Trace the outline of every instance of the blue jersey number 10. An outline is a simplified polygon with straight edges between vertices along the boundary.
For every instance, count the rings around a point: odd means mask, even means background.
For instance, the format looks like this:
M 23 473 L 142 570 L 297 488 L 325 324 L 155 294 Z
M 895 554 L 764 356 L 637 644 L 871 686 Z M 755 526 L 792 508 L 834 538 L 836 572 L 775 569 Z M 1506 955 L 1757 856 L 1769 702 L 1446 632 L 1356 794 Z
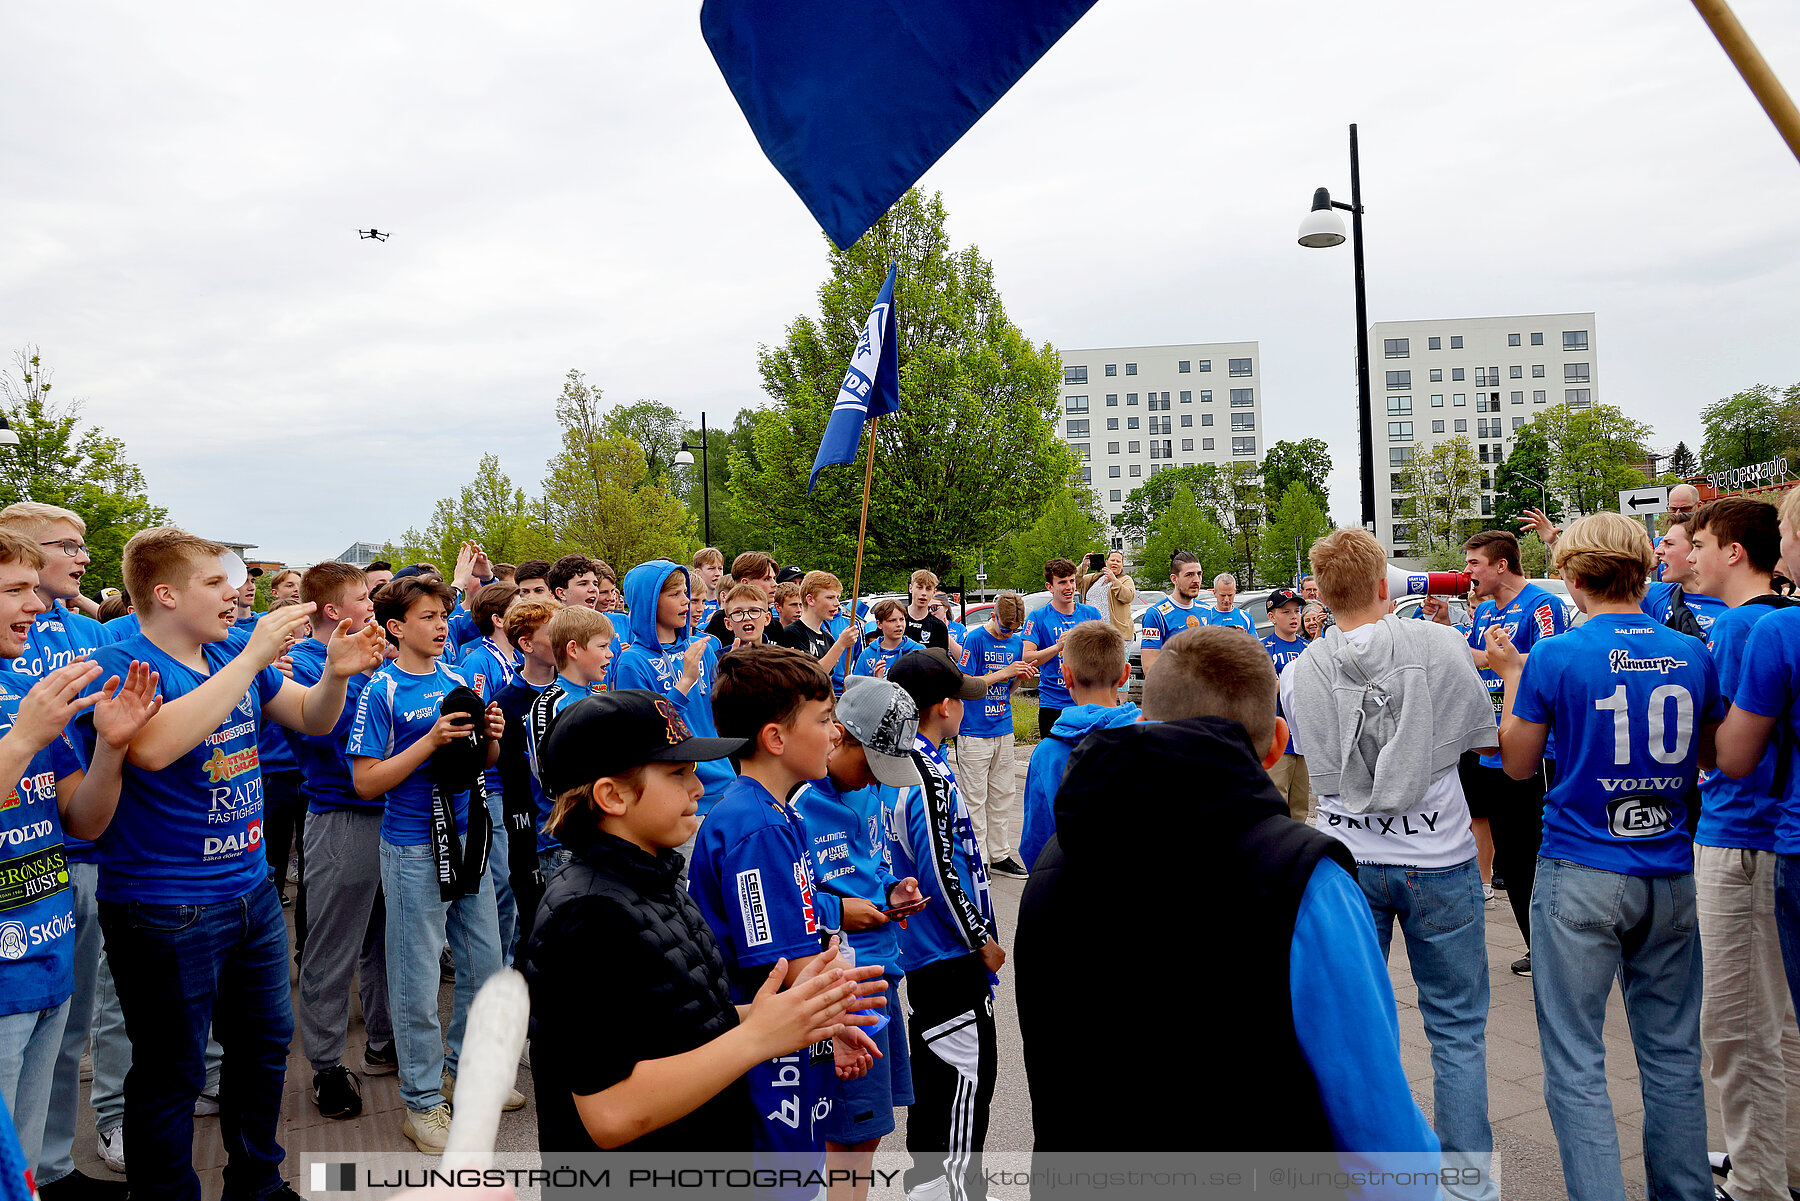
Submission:
M 1682 762 L 1687 756 L 1694 733 L 1694 704 L 1692 695 L 1686 687 L 1676 684 L 1664 684 L 1653 689 L 1649 695 L 1647 743 L 1649 754 L 1657 763 L 1670 765 Z M 1595 710 L 1612 712 L 1615 744 L 1614 763 L 1621 766 L 1631 763 L 1630 718 L 1626 685 L 1620 683 L 1610 697 L 1594 701 Z M 1674 707 L 1674 721 L 1668 722 L 1668 707 L 1672 700 Z M 1673 746 L 1669 745 L 1671 728 L 1673 733 Z

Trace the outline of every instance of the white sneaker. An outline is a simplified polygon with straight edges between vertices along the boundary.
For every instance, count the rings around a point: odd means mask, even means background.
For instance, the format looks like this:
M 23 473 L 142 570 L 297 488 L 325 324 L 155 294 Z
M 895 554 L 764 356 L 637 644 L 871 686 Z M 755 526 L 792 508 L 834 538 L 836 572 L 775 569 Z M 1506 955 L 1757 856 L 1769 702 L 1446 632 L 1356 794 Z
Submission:
M 1495 889 L 1491 885 L 1483 884 L 1483 892 L 1485 907 L 1490 908 L 1496 907 L 1497 901 L 1497 897 Z
M 443 1154 L 451 1121 L 450 1105 L 443 1103 L 423 1112 L 409 1111 L 403 1123 L 402 1134 L 410 1140 L 420 1152 L 428 1154 Z
M 103 1131 L 98 1133 L 98 1152 L 102 1160 L 110 1170 L 122 1174 L 126 1172 L 123 1127 L 119 1126 L 109 1131 Z
M 510 1112 L 522 1109 L 527 1100 L 520 1091 L 514 1088 L 509 1090 L 508 1096 L 502 1107 L 503 1112 Z M 453 1101 L 456 1078 L 446 1070 L 442 1078 L 441 1085 L 441 1092 L 447 1101 Z
M 202 1092 L 196 1099 L 192 1116 L 199 1117 L 216 1116 L 220 1111 L 220 1102 L 218 1093 Z
M 906 1192 L 907 1201 L 948 1201 L 950 1193 L 947 1177 L 939 1176 Z

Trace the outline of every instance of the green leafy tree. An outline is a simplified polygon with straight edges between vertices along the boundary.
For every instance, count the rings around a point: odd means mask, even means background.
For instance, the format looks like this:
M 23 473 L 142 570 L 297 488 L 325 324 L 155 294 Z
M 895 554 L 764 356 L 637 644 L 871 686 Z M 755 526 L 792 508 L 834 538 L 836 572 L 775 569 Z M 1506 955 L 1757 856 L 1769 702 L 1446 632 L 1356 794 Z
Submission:
M 1033 525 L 1009 538 L 1005 549 L 1005 585 L 1027 593 L 1044 589 L 1043 566 L 1050 559 L 1061 557 L 1080 563 L 1082 556 L 1104 545 L 1104 522 L 1097 512 L 1089 488 L 1079 486 L 1065 489 L 1049 503 Z M 989 557 L 989 585 L 996 584 L 995 558 Z M 959 569 L 972 580 L 974 573 L 959 565 Z
M 1271 586 L 1294 579 L 1296 570 L 1304 570 L 1307 553 L 1313 542 L 1331 530 L 1329 518 L 1316 495 L 1304 480 L 1294 479 L 1276 504 L 1273 515 L 1262 535 L 1257 558 L 1258 571 L 1265 585 Z
M 482 455 L 474 480 L 462 487 L 457 496 L 438 500 L 425 532 L 408 529 L 397 552 L 405 562 L 428 561 L 447 568 L 455 562 L 463 541 L 472 540 L 480 544 L 494 562 L 518 562 L 525 559 L 552 556 L 557 552 L 558 539 L 545 520 L 542 505 L 531 501 L 502 469 L 497 455 Z
M 1668 457 L 1667 472 L 1678 480 L 1699 474 L 1699 462 L 1684 440 L 1678 442 Z
M 770 538 L 777 556 L 831 569 L 848 582 L 854 562 L 867 438 L 855 464 L 826 469 L 809 497 L 806 483 L 846 368 L 891 261 L 897 262 L 896 307 L 901 404 L 899 412 L 878 422 L 864 579 L 890 577 L 909 568 L 927 567 L 943 575 L 961 550 L 1006 531 L 1029 527 L 1075 472 L 1075 454 L 1056 437 L 1061 381 L 1060 359 L 1050 345 L 1034 346 L 1005 314 L 989 262 L 973 247 L 956 249 L 948 242 L 942 198 L 909 191 L 849 251 L 827 246 L 831 275 L 819 288 L 819 315 L 796 317 L 779 345 L 762 348 L 758 365 L 771 405 L 756 412 L 753 448 L 732 452 L 729 484 L 741 519 Z
M 1217 565 L 1226 564 L 1234 552 L 1223 531 L 1204 511 L 1192 490 L 1185 486 L 1178 486 L 1153 523 L 1144 541 L 1136 578 L 1141 587 L 1167 590 L 1169 586 L 1169 567 L 1174 553 L 1185 550 L 1196 554 L 1209 578 L 1218 571 L 1231 569 Z
M 634 440 L 611 433 L 604 419 L 601 390 L 587 384 L 581 372 L 570 370 L 555 411 L 562 431 L 562 449 L 550 460 L 543 484 L 545 522 L 556 534 L 558 546 L 565 552 L 580 552 L 603 559 L 620 571 L 652 558 L 665 556 L 682 561 L 693 552 L 694 540 L 692 516 L 672 493 L 652 478 L 643 451 Z
M 1562 521 L 1562 501 L 1552 492 L 1547 499 L 1539 484 L 1549 487 L 1552 462 L 1550 447 L 1536 423 L 1529 423 L 1515 434 L 1513 450 L 1495 473 L 1495 511 L 1492 524 L 1497 528 L 1517 531 L 1519 519 L 1527 509 L 1545 508 L 1554 521 Z
M 1410 528 L 1410 544 L 1414 555 L 1422 557 L 1447 547 L 1458 548 L 1464 539 L 1479 494 L 1480 468 L 1474 447 L 1467 435 L 1458 435 L 1436 445 L 1415 448 L 1412 458 L 1399 473 L 1398 491 L 1406 494 L 1400 516 Z
M 1207 517 L 1230 542 L 1241 544 L 1230 564 L 1202 563 L 1209 577 L 1219 571 L 1242 572 L 1247 558 L 1241 545 L 1244 528 L 1255 530 L 1261 529 L 1264 491 L 1255 466 L 1248 463 L 1215 464 L 1205 463 L 1160 471 L 1127 495 L 1123 510 L 1114 518 L 1114 524 L 1131 542 L 1143 542 L 1178 490 L 1186 487 Z M 1160 564 L 1151 564 L 1152 570 L 1161 570 Z
M 735 452 L 753 453 L 755 417 L 752 410 L 742 410 L 728 430 L 709 426 L 706 435 L 707 452 L 704 457 L 708 492 L 703 496 L 701 481 L 702 457 L 696 452 L 693 467 L 675 469 L 673 474 L 677 493 L 691 514 L 702 517 L 710 503 L 711 544 L 722 550 L 728 567 L 732 558 L 741 551 L 756 549 L 769 550 L 773 542 L 742 517 L 729 485 L 732 457 Z M 683 438 L 689 445 L 698 446 L 701 441 L 699 429 L 686 430 Z M 703 525 L 696 524 L 696 530 L 705 538 Z
M 1527 428 L 1536 428 L 1549 448 L 1551 473 L 1545 481 L 1553 493 L 1567 501 L 1576 515 L 1616 509 L 1618 491 L 1644 486 L 1644 472 L 1635 465 L 1647 461 L 1650 426 L 1631 418 L 1615 406 L 1597 403 L 1586 409 L 1575 409 L 1559 404 L 1538 415 Z
M 52 399 L 52 369 L 45 365 L 37 346 L 16 351 L 11 369 L 0 375 L 0 396 L 8 424 L 20 439 L 17 446 L 0 449 L 0 507 L 27 500 L 59 506 L 80 514 L 88 528 L 84 537 L 91 559 L 83 590 L 93 595 L 101 587 L 121 584 L 120 563 L 125 542 L 140 529 L 168 523 L 167 509 L 151 503 L 142 471 L 127 458 L 124 442 L 83 421 L 81 401 L 61 402 Z
M 1704 434 L 1701 452 L 1702 468 L 1709 473 L 1730 470 L 1778 457 L 1795 445 L 1800 425 L 1800 383 L 1781 390 L 1767 384 L 1759 384 L 1708 405 L 1701 412 Z
M 674 459 L 687 433 L 683 419 L 670 406 L 650 400 L 641 401 L 609 410 L 601 424 L 610 437 L 634 441 L 644 454 L 648 477 L 659 486 L 668 487 Z
M 1324 485 L 1333 465 L 1328 444 L 1321 438 L 1306 438 L 1297 442 L 1277 441 L 1268 447 L 1262 462 L 1263 489 L 1271 507 L 1269 517 L 1273 521 L 1275 509 L 1285 498 L 1290 486 L 1297 482 L 1303 484 L 1312 495 L 1320 513 L 1329 513 L 1329 497 Z

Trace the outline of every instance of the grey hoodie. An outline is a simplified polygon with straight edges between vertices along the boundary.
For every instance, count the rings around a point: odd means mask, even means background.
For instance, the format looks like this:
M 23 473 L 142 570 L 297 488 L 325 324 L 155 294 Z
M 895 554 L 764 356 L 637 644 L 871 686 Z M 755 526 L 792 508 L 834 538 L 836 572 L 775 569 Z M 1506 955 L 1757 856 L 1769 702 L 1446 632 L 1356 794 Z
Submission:
M 1294 703 L 1288 716 L 1317 794 L 1338 796 L 1341 807 L 1352 813 L 1399 813 L 1420 804 L 1431 781 L 1456 765 L 1461 752 L 1497 744 L 1493 706 L 1488 691 L 1475 670 L 1468 646 L 1454 629 L 1432 622 L 1400 619 L 1390 613 L 1375 624 L 1366 642 L 1351 642 L 1338 627 L 1328 628 L 1290 667 Z

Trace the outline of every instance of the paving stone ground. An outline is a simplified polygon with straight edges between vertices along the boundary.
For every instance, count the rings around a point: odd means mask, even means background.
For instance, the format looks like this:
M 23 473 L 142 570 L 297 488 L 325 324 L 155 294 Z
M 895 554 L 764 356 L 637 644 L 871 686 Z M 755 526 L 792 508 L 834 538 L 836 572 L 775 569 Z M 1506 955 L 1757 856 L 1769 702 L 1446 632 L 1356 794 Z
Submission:
M 1566 1196 L 1555 1141 L 1545 1102 L 1531 981 L 1511 975 L 1508 965 L 1523 953 L 1524 943 L 1505 899 L 1486 911 L 1491 995 L 1488 1035 L 1489 1103 L 1505 1199 L 1548 1201 Z M 305 1194 L 305 1166 L 316 1158 L 351 1159 L 356 1152 L 413 1150 L 399 1131 L 404 1114 L 395 1076 L 363 1080 L 364 1112 L 357 1120 L 333 1121 L 320 1117 L 310 1098 L 311 1072 L 296 1037 L 290 1057 L 280 1136 L 288 1154 L 287 1176 Z M 1000 1062 L 987 1146 L 990 1151 L 1029 1151 L 1032 1145 L 1031 1118 L 1010 965 L 1004 968 L 996 1006 Z M 1645 1198 L 1639 1077 L 1618 990 L 1610 1002 L 1604 1037 L 1609 1088 L 1618 1124 L 1627 1196 Z M 1389 967 L 1398 1007 L 1402 1063 L 1415 1095 L 1428 1118 L 1432 1110 L 1430 1054 L 1402 941 L 1397 934 Z M 217 1118 L 197 1119 L 194 1159 L 207 1201 L 221 1196 L 224 1155 Z M 536 1127 L 530 1069 L 520 1068 L 518 1086 L 528 1099 L 524 1109 L 501 1117 L 498 1150 L 535 1151 Z M 996 876 L 992 890 L 1004 942 L 1009 946 L 1024 882 Z M 1232 965 L 1208 962 L 1203 938 L 1186 944 L 1200 987 L 1231 988 Z M 114 1179 L 97 1157 L 91 1109 L 83 1105 L 83 1128 L 76 1137 L 77 1166 L 92 1175 Z M 1716 1092 L 1708 1085 L 1710 1147 L 1723 1148 Z M 360 1063 L 363 1033 L 353 997 L 353 1023 L 346 1060 Z M 1017 770 L 1022 792 L 1029 747 L 1017 750 Z M 449 1022 L 450 986 L 441 993 L 442 1021 Z M 905 1115 L 889 1145 L 902 1145 Z M 1168 796 L 1147 801 L 1149 807 L 1178 800 Z M 1344 1015 L 1347 1030 L 1354 1025 L 1354 1015 Z

